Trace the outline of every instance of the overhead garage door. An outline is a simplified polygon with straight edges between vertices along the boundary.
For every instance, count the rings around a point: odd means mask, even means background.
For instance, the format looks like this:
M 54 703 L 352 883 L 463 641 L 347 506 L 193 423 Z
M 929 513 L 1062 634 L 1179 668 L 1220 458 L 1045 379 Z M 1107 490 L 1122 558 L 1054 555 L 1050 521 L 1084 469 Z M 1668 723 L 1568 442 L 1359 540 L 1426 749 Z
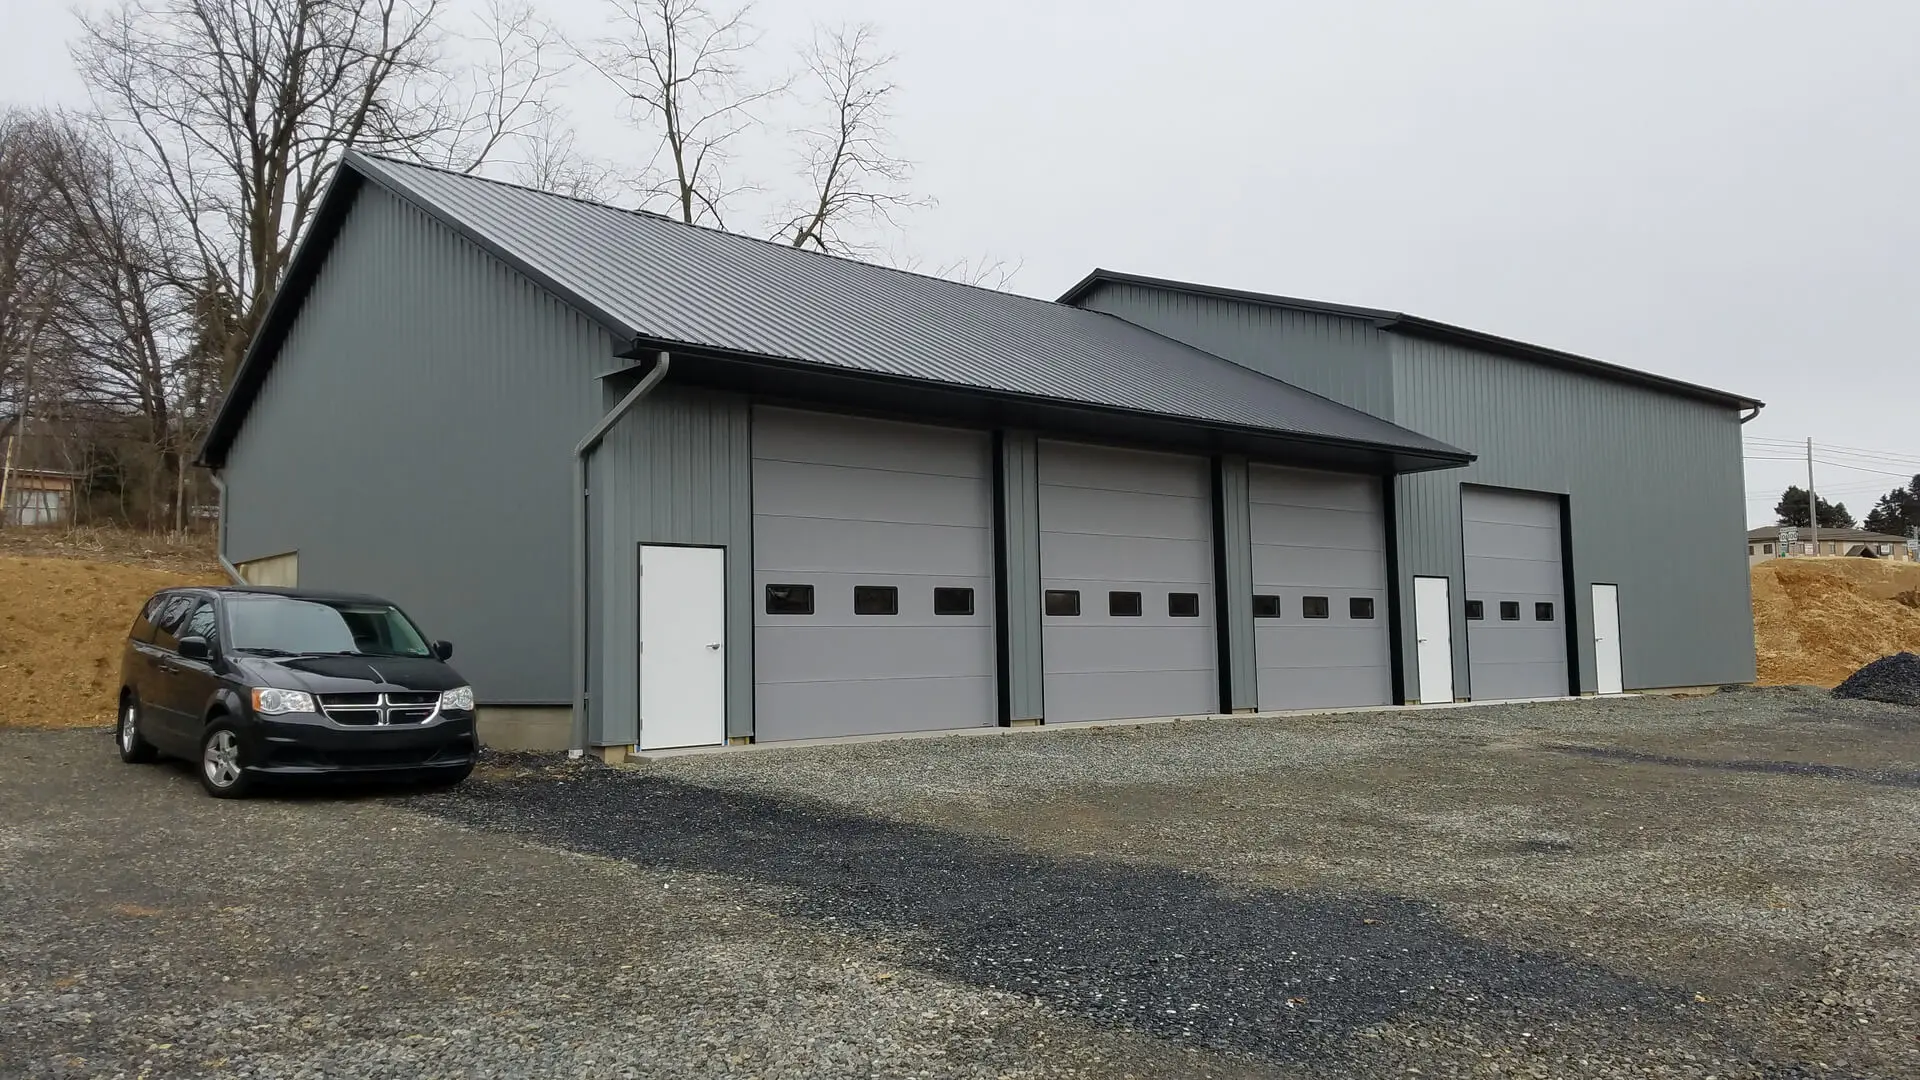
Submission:
M 1556 496 L 1502 489 L 1462 487 L 1462 502 L 1470 692 L 1476 701 L 1565 695 L 1569 693 L 1563 584 L 1560 500 Z
M 1249 474 L 1258 707 L 1269 710 L 1388 704 L 1392 699 L 1383 495 L 1379 479 L 1254 465 Z
M 1203 459 L 1043 441 L 1038 456 L 1043 598 L 1044 710 L 1053 722 L 1208 713 L 1219 709 L 1211 531 L 1211 484 L 1208 464 Z
M 753 549 L 755 590 L 755 729 L 757 741 L 991 725 L 995 722 L 991 453 L 988 437 L 982 433 L 757 407 L 753 424 Z

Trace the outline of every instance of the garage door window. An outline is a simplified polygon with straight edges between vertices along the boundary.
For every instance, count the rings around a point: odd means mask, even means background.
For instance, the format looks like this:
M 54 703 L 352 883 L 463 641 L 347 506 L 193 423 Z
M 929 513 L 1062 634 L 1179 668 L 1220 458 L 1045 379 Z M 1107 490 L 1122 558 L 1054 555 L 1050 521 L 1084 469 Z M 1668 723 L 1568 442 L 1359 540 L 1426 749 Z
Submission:
M 898 614 L 898 588 L 891 586 L 854 586 L 854 611 L 856 615 L 890 616 Z
M 1046 590 L 1044 598 L 1045 615 L 1068 617 L 1080 615 L 1080 593 L 1076 590 Z
M 1519 601 L 1501 601 L 1500 606 L 1500 620 L 1505 621 L 1520 621 Z
M 1170 593 L 1168 597 L 1168 613 L 1170 617 L 1195 618 L 1199 617 L 1199 593 Z
M 1351 597 L 1349 603 L 1349 614 L 1352 619 L 1362 620 L 1374 618 L 1374 600 L 1370 597 Z
M 942 587 L 933 589 L 934 614 L 948 616 L 969 616 L 974 614 L 974 590 L 970 588 Z
M 1254 595 L 1253 600 L 1253 615 L 1257 618 L 1281 618 L 1281 603 L 1278 595 Z
M 814 586 L 801 584 L 768 584 L 765 590 L 765 610 L 768 615 L 812 615 L 814 611 Z
M 1117 617 L 1138 617 L 1142 615 L 1142 593 L 1132 591 L 1110 591 L 1109 596 L 1109 615 Z
M 1326 619 L 1330 617 L 1329 598 L 1322 596 L 1307 596 L 1303 598 L 1302 617 L 1309 619 Z
M 1468 600 L 1465 604 L 1465 612 L 1467 620 L 1479 621 L 1484 620 L 1484 602 L 1479 600 Z
M 1554 615 L 1554 604 L 1550 602 L 1537 602 L 1534 607 L 1534 616 L 1536 621 L 1549 622 L 1553 621 Z

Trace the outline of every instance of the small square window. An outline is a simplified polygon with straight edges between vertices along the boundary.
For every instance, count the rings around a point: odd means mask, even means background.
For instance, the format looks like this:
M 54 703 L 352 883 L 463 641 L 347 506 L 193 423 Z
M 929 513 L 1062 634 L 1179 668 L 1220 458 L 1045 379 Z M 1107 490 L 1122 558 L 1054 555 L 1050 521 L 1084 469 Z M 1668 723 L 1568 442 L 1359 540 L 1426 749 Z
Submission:
M 1329 598 L 1322 596 L 1305 596 L 1302 600 L 1302 617 L 1308 619 L 1326 619 L 1330 617 Z
M 1142 615 L 1142 596 L 1141 592 L 1125 591 L 1109 591 L 1109 615 L 1119 617 L 1137 617 Z
M 1537 602 L 1534 606 L 1534 617 L 1536 621 L 1551 622 L 1554 618 L 1554 604 L 1550 602 Z
M 1170 593 L 1168 597 L 1168 613 L 1170 617 L 1195 618 L 1199 617 L 1199 593 Z
M 1467 600 L 1465 604 L 1466 619 L 1474 621 L 1484 621 L 1484 602 L 1480 600 Z
M 1762 545 L 1763 553 L 1766 554 L 1774 554 L 1774 548 L 1773 544 L 1770 543 Z
M 1080 594 L 1078 590 L 1046 590 L 1044 596 L 1044 613 L 1049 616 L 1080 616 Z
M 1501 621 L 1518 621 L 1520 617 L 1520 606 L 1518 601 L 1501 601 L 1499 609 Z
M 1374 619 L 1374 600 L 1370 597 L 1352 597 L 1349 601 L 1349 614 L 1351 619 Z
M 812 615 L 814 611 L 814 589 L 812 585 L 798 584 L 770 584 L 765 587 L 765 610 L 768 615 Z
M 948 616 L 966 616 L 974 614 L 974 592 L 973 588 L 951 587 L 936 587 L 933 591 L 934 614 Z
M 881 586 L 862 585 L 854 587 L 854 611 L 855 615 L 884 616 L 898 614 L 898 588 L 891 586 Z
M 1280 597 L 1276 595 L 1254 595 L 1253 600 L 1253 615 L 1257 618 L 1280 618 L 1282 613 Z

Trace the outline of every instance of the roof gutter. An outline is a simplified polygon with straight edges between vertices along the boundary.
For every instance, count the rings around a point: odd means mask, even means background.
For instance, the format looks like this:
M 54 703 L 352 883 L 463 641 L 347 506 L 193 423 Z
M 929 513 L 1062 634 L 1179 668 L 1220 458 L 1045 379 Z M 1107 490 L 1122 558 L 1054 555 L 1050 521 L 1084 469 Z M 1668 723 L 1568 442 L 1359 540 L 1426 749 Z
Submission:
M 612 428 L 636 405 L 653 391 L 669 372 L 672 356 L 661 350 L 649 371 L 575 446 L 573 454 L 573 596 L 572 619 L 573 695 L 572 736 L 569 756 L 575 758 L 585 756 L 590 735 L 587 710 L 590 698 L 588 649 L 590 608 L 588 603 L 590 544 L 588 513 L 588 458 Z
M 1757 417 L 1764 406 L 1759 403 L 1753 403 L 1751 407 L 1751 411 L 1739 418 L 1739 424 L 1744 425 Z

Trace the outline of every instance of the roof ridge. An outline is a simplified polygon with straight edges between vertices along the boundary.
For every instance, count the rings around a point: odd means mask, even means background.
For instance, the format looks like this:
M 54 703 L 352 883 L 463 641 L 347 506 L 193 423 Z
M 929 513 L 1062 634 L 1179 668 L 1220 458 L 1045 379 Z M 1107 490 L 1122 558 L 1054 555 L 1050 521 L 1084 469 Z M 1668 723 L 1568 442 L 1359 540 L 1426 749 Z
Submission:
M 1075 307 L 1060 301 L 988 287 L 924 272 L 803 247 L 703 223 L 691 222 L 642 208 L 627 207 L 578 196 L 554 192 L 528 185 L 473 173 L 462 172 L 442 166 L 356 150 L 351 150 L 347 156 L 430 171 L 460 179 L 479 181 L 507 188 L 656 220 L 666 224 L 695 229 L 765 245 L 779 250 L 799 253 L 851 265 L 895 273 L 953 286 L 1048 306 Z

